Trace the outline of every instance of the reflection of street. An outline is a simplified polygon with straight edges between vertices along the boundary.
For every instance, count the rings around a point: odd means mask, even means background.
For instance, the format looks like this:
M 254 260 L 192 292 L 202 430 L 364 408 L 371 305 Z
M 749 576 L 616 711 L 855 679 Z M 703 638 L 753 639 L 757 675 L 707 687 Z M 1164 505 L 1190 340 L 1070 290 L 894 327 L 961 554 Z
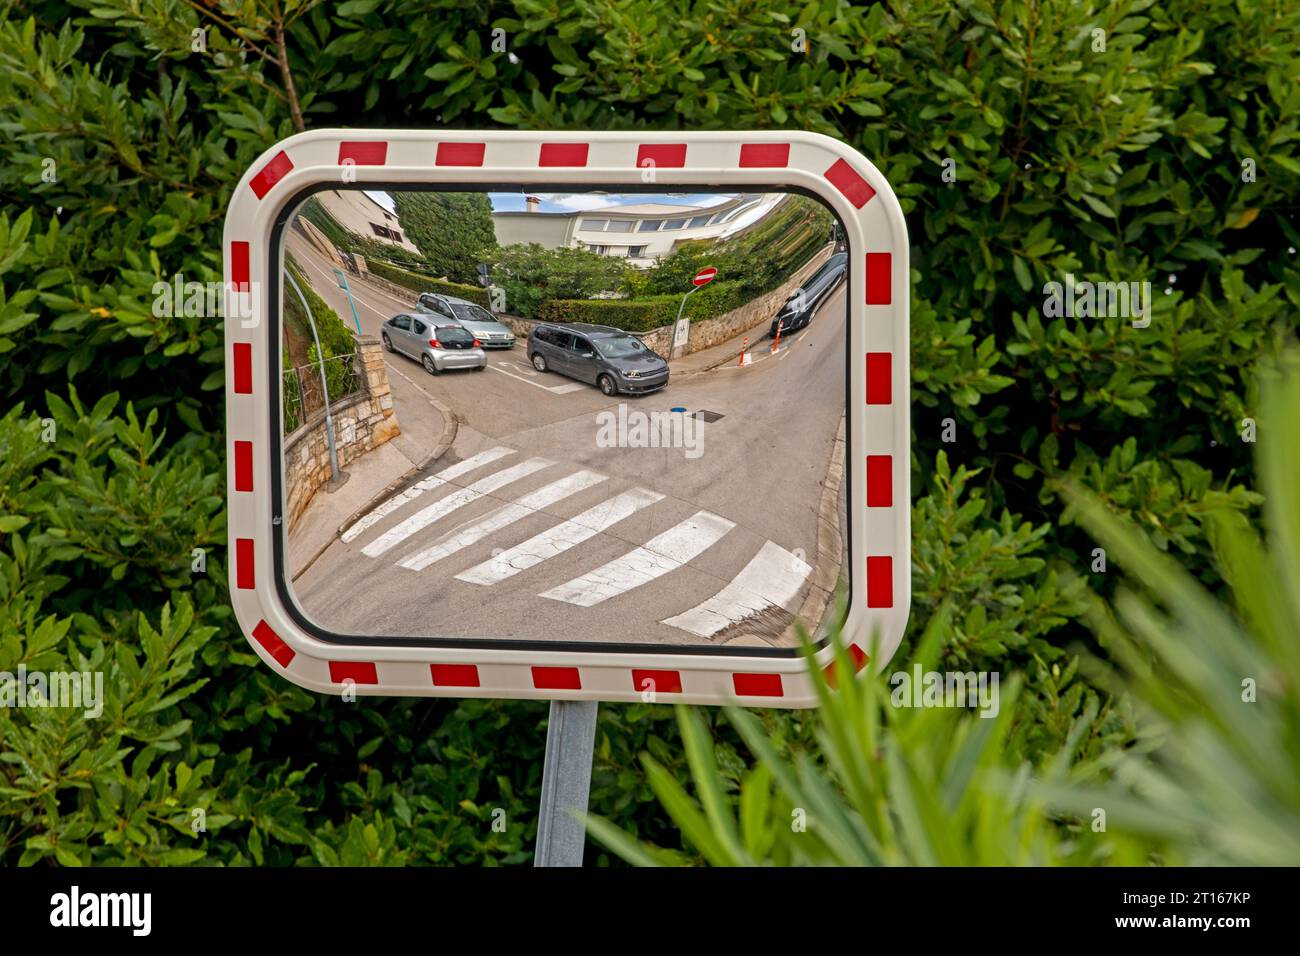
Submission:
M 395 405 L 405 436 L 427 412 L 430 395 L 455 411 L 460 423 L 454 445 L 426 474 L 326 549 L 293 585 L 307 616 L 332 631 L 389 635 L 472 636 L 663 643 L 722 643 L 755 633 L 775 640 L 807 592 L 818 546 L 819 505 L 845 396 L 845 292 L 834 293 L 807 329 L 783 336 L 776 356 L 768 339 L 756 347 L 763 359 L 740 369 L 725 360 L 739 351 L 740 339 L 674 362 L 669 388 L 644 398 L 606 398 L 595 388 L 531 369 L 523 338 L 512 352 L 490 352 L 488 373 L 430 375 L 404 356 L 387 355 Z M 703 417 L 703 455 L 688 457 L 680 447 L 600 448 L 597 414 L 623 404 L 646 413 L 680 410 Z M 360 278 L 350 280 L 364 333 L 377 336 L 382 319 L 414 307 Z M 343 315 L 349 309 L 328 262 L 291 232 L 287 244 L 321 296 Z

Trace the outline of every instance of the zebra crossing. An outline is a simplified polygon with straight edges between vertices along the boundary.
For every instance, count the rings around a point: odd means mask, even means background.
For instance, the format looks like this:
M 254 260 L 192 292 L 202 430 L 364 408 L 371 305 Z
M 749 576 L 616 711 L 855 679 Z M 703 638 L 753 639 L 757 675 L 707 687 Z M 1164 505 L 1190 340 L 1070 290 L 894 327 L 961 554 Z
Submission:
M 532 571 L 523 592 L 516 586 L 511 595 L 529 592 L 538 599 L 586 609 L 608 604 L 661 580 L 672 583 L 672 575 L 689 564 L 713 591 L 702 600 L 691 594 L 658 623 L 707 639 L 754 616 L 776 609 L 792 612 L 812 569 L 799 555 L 770 540 L 764 541 L 739 571 L 729 579 L 691 564 L 725 541 L 747 548 L 753 535 L 735 538 L 736 522 L 703 509 L 677 521 L 682 502 L 660 492 L 586 469 L 535 456 L 519 461 L 517 450 L 498 445 L 452 464 L 377 505 L 340 535 L 344 544 L 357 543 L 363 557 L 392 563 L 404 572 L 424 572 L 438 564 L 449 565 L 444 578 L 486 590 L 485 596 L 522 573 Z M 605 550 L 592 559 L 593 566 L 574 576 L 574 558 L 548 563 L 599 536 Z M 494 545 L 490 557 L 452 574 L 476 556 L 462 553 L 477 545 Z M 639 544 L 629 529 L 635 516 L 638 530 L 653 526 L 655 532 Z M 520 495 L 520 485 L 547 482 Z M 605 561 L 612 544 L 623 552 Z

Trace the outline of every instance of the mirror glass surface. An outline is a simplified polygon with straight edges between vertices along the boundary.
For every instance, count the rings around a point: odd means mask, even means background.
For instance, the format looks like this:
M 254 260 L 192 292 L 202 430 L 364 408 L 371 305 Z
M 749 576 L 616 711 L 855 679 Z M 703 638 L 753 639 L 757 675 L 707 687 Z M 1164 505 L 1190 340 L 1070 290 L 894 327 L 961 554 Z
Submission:
M 599 643 L 694 647 L 798 647 L 795 618 L 816 630 L 847 586 L 846 466 L 842 428 L 846 397 L 847 257 L 838 220 L 819 200 L 788 192 L 625 192 L 626 187 L 563 193 L 353 187 L 314 192 L 291 212 L 277 242 L 280 270 L 282 563 L 286 588 L 305 620 L 331 634 L 414 639 Z

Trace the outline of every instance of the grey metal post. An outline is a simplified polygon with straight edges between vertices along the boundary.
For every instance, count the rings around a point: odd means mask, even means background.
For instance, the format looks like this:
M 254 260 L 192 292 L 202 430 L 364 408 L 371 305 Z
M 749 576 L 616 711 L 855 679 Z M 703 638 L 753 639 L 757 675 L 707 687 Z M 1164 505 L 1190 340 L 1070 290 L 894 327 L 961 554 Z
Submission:
M 293 287 L 298 296 L 307 315 L 318 354 L 327 429 L 327 444 L 331 469 L 331 482 L 338 482 L 340 478 L 334 427 L 330 405 L 325 368 L 325 360 L 312 313 L 303 293 L 289 271 L 285 269 L 283 274 L 288 283 Z M 303 415 L 305 420 L 307 411 L 303 405 Z
M 676 327 L 682 316 L 686 302 L 690 295 L 699 290 L 703 286 L 699 286 L 691 289 L 683 295 L 674 324 L 673 343 L 670 352 L 673 358 L 679 357 L 678 352 L 680 347 L 676 343 Z
M 598 703 L 594 701 L 566 701 L 553 700 L 550 704 L 534 865 L 538 867 L 581 867 L 585 843 L 585 827 L 580 818 L 587 811 L 591 777 Z

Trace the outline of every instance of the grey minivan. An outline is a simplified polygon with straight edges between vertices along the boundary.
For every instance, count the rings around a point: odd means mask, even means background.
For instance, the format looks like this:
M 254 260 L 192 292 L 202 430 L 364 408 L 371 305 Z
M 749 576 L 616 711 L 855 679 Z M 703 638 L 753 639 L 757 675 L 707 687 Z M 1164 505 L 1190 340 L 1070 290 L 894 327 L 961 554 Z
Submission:
M 540 372 L 554 371 L 583 382 L 597 385 L 606 396 L 654 392 L 668 384 L 669 364 L 634 336 L 611 327 L 584 323 L 544 324 L 533 327 L 528 339 L 528 355 L 534 367 Z
M 454 368 L 472 368 L 479 371 L 487 367 L 487 359 L 478 339 L 462 326 L 450 320 L 439 322 L 434 316 L 423 314 L 400 314 L 383 321 L 381 336 L 385 350 L 405 354 L 420 361 L 430 375 Z

